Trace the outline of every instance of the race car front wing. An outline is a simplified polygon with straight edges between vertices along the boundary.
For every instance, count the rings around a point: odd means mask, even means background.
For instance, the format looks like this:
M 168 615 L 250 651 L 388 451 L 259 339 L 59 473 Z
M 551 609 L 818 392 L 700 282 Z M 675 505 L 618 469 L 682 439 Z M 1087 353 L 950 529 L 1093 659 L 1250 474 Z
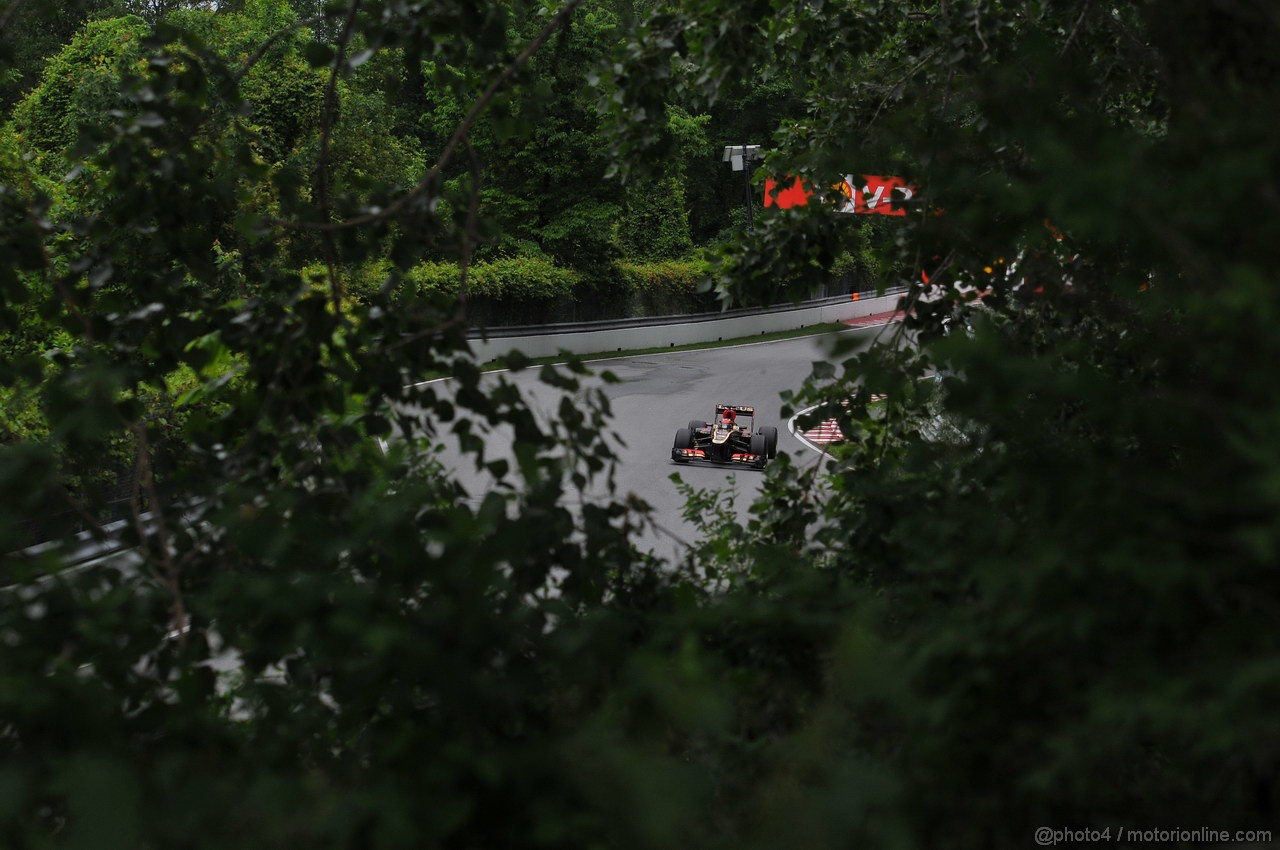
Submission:
M 702 449 L 694 448 L 672 448 L 672 458 L 676 460 L 683 459 L 709 459 L 706 452 Z M 763 456 L 744 452 L 738 452 L 730 455 L 728 462 L 755 464 L 761 461 Z

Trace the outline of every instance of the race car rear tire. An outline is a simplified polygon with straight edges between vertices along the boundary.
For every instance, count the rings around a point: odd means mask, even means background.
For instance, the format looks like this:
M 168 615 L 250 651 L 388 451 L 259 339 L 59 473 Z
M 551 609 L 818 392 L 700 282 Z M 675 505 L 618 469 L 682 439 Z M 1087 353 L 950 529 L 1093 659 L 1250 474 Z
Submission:
M 778 431 L 776 427 L 768 426 L 760 428 L 760 433 L 765 437 L 767 449 L 767 457 L 771 459 L 775 458 L 777 454 Z
M 768 456 L 768 442 L 766 438 L 763 434 L 753 434 L 750 439 L 750 453 L 759 457 L 755 462 L 756 468 L 763 468 L 767 462 Z
M 707 423 L 705 421 L 697 420 L 690 420 L 688 423 L 687 428 L 691 431 L 695 432 L 703 428 L 707 428 Z

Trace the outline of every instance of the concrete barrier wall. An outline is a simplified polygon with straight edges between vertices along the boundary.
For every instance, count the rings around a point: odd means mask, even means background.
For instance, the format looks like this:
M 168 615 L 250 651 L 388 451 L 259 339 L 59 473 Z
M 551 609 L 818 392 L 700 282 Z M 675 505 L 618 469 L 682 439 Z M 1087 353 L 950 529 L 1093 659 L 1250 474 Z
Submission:
M 532 358 L 550 356 L 566 351 L 575 354 L 601 353 L 635 349 L 668 347 L 746 337 L 862 317 L 895 310 L 902 295 L 895 293 L 877 297 L 826 301 L 819 304 L 742 315 L 631 327 L 617 327 L 605 322 L 598 328 L 568 332 L 545 331 L 523 335 L 470 340 L 470 344 L 478 360 L 485 362 L 514 350 Z

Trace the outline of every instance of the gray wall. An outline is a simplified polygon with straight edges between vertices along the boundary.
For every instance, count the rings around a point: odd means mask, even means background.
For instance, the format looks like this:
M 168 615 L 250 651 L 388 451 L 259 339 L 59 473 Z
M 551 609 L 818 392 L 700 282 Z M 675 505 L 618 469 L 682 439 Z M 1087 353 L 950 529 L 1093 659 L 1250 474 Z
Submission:
M 515 350 L 531 358 L 550 356 L 564 351 L 576 354 L 604 353 L 624 350 L 674 346 L 745 337 L 862 317 L 892 311 L 898 306 L 901 294 L 895 293 L 877 297 L 828 299 L 814 304 L 749 314 L 638 326 L 609 322 L 570 326 L 558 331 L 549 326 L 510 336 L 471 339 L 470 344 L 478 360 L 484 362 Z

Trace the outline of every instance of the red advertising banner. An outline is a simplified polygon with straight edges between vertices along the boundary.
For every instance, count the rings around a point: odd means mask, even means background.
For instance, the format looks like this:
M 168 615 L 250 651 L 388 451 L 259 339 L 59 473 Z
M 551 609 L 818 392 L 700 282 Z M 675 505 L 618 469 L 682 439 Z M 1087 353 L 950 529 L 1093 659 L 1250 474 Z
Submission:
M 916 189 L 901 178 L 872 175 L 846 175 L 843 181 L 832 186 L 846 198 L 837 212 L 856 214 L 877 214 L 899 216 L 906 215 L 906 210 L 901 204 L 914 196 Z M 771 178 L 766 178 L 765 187 L 764 206 L 784 209 L 807 204 L 813 192 L 799 178 L 788 178 L 782 183 Z

